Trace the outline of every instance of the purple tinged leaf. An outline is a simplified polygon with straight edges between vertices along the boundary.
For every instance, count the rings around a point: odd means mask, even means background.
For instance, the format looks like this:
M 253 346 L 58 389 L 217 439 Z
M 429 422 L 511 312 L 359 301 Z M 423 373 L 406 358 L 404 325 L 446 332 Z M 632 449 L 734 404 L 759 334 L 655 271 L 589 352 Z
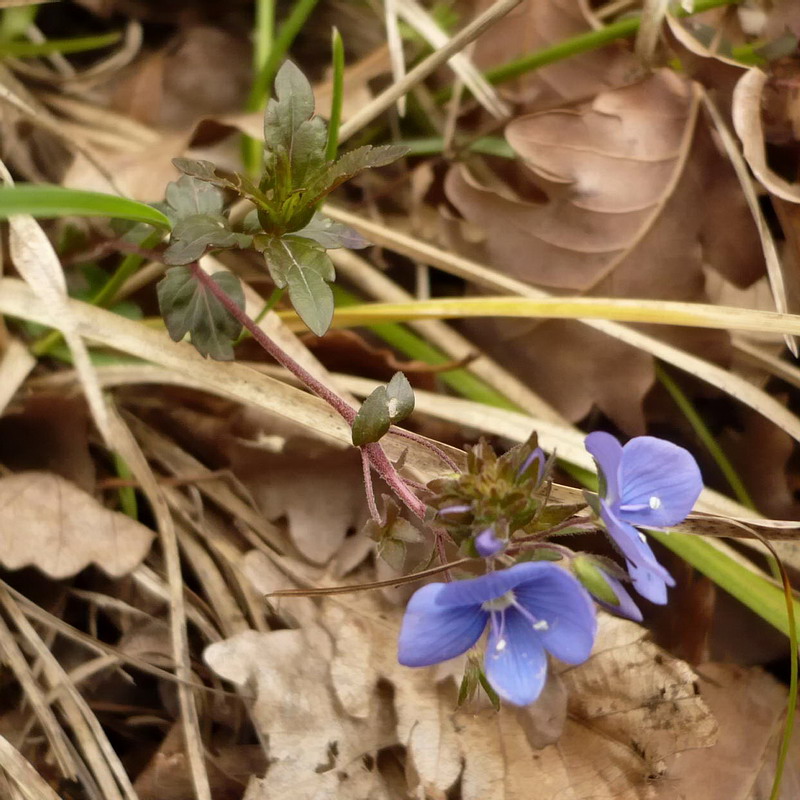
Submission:
M 157 288 L 160 309 L 171 338 L 179 342 L 187 333 L 191 334 L 193 346 L 203 355 L 218 360 L 233 360 L 233 343 L 239 336 L 242 326 L 207 288 L 198 281 L 189 268 L 180 266 L 169 269 Z M 209 276 L 240 308 L 244 309 L 244 294 L 241 284 L 235 276 L 227 272 L 220 272 Z

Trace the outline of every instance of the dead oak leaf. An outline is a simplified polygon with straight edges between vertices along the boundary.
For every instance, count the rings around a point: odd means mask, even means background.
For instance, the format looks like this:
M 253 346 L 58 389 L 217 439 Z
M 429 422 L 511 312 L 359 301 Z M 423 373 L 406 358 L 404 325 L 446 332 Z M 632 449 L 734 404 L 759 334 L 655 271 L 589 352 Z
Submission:
M 655 797 L 659 800 L 688 800 L 701 797 L 705 800 L 765 800 L 770 795 L 778 744 L 782 735 L 786 702 L 786 688 L 761 669 L 728 664 L 709 663 L 698 668 L 703 695 L 720 723 L 720 738 L 712 748 L 680 754 L 671 764 L 662 781 L 656 784 Z M 780 797 L 784 800 L 800 796 L 800 747 L 796 736 L 788 758 Z
M 705 301 L 703 263 L 708 263 L 738 285 L 748 285 L 764 271 L 758 239 L 734 176 L 703 129 L 698 128 L 698 100 L 688 80 L 664 70 L 639 83 L 601 94 L 576 110 L 559 110 L 520 117 L 509 125 L 506 135 L 529 169 L 531 187 L 544 193 L 547 202 L 533 202 L 479 182 L 463 166 L 452 169 L 445 180 L 448 198 L 469 222 L 484 229 L 487 255 L 496 268 L 519 279 L 550 290 L 606 296 Z M 642 427 L 641 400 L 653 382 L 652 358 L 575 323 L 550 321 L 542 324 L 519 323 L 472 326 L 479 343 L 503 364 L 528 379 L 544 398 L 571 420 L 581 419 L 594 403 L 631 433 Z M 663 329 L 654 333 L 721 360 L 727 356 L 727 339 L 724 334 Z M 705 205 L 715 208 L 712 215 L 704 211 Z
M 74 575 L 94 563 L 113 578 L 129 573 L 139 565 L 148 553 L 154 533 L 136 520 L 106 508 L 90 495 L 60 476 L 45 472 L 34 471 L 20 473 L 0 479 L 0 562 L 8 569 L 14 570 L 34 565 L 51 578 L 60 579 Z
M 253 719 L 261 736 L 269 745 L 270 768 L 253 796 L 267 798 L 284 796 L 299 800 L 316 800 L 322 797 L 349 799 L 354 796 L 350 791 L 350 783 L 364 780 L 362 758 L 396 742 L 386 698 L 376 698 L 369 719 L 356 719 L 341 709 L 332 690 L 329 671 L 334 652 L 331 637 L 322 627 L 314 626 L 300 630 L 279 630 L 266 633 L 248 631 L 207 647 L 204 659 L 218 675 L 242 687 L 250 687 L 254 693 Z
M 644 640 L 647 631 L 632 623 L 601 614 L 597 645 L 590 659 L 577 667 L 555 667 L 568 693 L 568 716 L 559 740 L 541 749 L 532 748 L 518 718 L 506 713 L 456 714 L 456 724 L 465 762 L 461 788 L 463 800 L 639 800 L 653 796 L 649 780 L 664 770 L 663 758 L 685 750 L 707 747 L 715 743 L 716 723 L 694 688 L 696 677 L 689 666 Z

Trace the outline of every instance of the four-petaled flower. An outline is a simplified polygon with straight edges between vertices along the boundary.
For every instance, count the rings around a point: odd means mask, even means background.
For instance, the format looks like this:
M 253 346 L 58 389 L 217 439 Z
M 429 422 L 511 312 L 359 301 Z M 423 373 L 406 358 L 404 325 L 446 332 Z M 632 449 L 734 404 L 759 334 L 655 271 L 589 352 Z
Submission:
M 667 441 L 649 436 L 635 437 L 623 447 L 610 433 L 594 432 L 585 438 L 585 447 L 594 458 L 604 483 L 599 500 L 601 518 L 609 534 L 627 561 L 628 571 L 638 593 L 654 603 L 665 604 L 667 599 L 666 585 L 674 586 L 674 580 L 657 561 L 643 534 L 633 526 L 660 528 L 678 524 L 689 514 L 703 487 L 700 471 L 693 457 L 687 450 Z
M 569 664 L 579 664 L 590 656 L 596 632 L 596 611 L 589 595 L 572 575 L 551 562 L 525 562 L 503 570 L 489 573 L 477 578 L 445 583 L 428 584 L 415 592 L 407 606 L 399 638 L 398 658 L 401 664 L 413 667 L 428 666 L 460 655 L 476 644 L 488 623 L 490 629 L 485 651 L 484 668 L 488 681 L 500 697 L 515 705 L 527 705 L 536 700 L 545 684 L 547 668 L 546 651 Z

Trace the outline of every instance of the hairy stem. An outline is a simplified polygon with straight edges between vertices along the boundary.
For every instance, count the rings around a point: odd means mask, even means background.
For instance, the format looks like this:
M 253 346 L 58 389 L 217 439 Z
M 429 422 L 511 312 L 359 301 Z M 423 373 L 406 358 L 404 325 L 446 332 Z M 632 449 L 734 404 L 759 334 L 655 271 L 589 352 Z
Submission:
M 194 276 L 252 336 L 255 341 L 273 358 L 281 365 L 297 377 L 306 387 L 332 407 L 351 425 L 356 415 L 356 410 L 337 394 L 332 391 L 275 343 L 227 294 L 197 263 L 193 262 L 189 266 Z
M 326 402 L 351 426 L 356 416 L 356 410 L 342 398 L 326 386 L 274 342 L 227 294 L 209 275 L 202 270 L 196 261 L 188 266 L 198 282 L 217 299 L 234 318 L 247 330 L 261 347 L 282 366 L 294 375 L 311 391 Z M 362 446 L 370 464 L 389 486 L 409 510 L 421 519 L 425 517 L 426 506 L 414 493 L 401 477 L 378 442 Z

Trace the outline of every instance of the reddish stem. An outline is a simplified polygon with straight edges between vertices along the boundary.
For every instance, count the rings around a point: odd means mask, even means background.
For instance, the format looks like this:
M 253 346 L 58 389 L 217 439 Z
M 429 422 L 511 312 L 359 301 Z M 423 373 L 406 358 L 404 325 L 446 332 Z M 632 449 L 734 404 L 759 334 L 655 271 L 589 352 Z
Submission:
M 195 277 L 252 336 L 261 347 L 282 366 L 294 375 L 310 390 L 330 405 L 351 427 L 356 415 L 356 410 L 342 398 L 327 387 L 284 351 L 240 308 L 214 280 L 194 262 L 188 266 Z M 411 490 L 398 473 L 383 450 L 378 443 L 370 443 L 363 447 L 370 464 L 390 487 L 404 504 L 420 519 L 424 519 L 426 506 Z

